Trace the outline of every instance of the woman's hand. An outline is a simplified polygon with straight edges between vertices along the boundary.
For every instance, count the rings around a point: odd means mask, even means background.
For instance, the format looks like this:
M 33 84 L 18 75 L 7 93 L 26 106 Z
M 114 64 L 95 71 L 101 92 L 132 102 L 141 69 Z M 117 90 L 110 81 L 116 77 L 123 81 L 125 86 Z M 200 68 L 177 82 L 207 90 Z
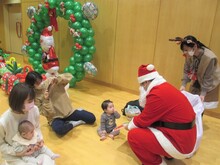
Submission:
M 49 93 L 47 89 L 44 93 L 44 98 L 48 100 L 49 98 Z
M 182 85 L 180 88 L 180 91 L 184 91 L 185 89 L 184 85 L 183 87 Z
M 200 98 L 202 102 L 204 102 L 205 96 L 200 95 Z
M 19 157 L 28 156 L 34 153 L 35 151 L 34 147 L 32 146 L 28 146 L 26 149 L 20 152 L 17 152 L 16 155 L 17 156 Z

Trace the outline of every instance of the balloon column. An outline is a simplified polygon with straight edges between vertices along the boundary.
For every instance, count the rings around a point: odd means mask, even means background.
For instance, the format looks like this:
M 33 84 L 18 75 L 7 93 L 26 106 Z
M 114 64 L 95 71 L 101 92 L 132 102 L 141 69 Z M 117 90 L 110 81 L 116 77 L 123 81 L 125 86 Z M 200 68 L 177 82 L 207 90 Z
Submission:
M 56 21 L 56 17 L 61 17 L 68 21 L 69 31 L 73 38 L 74 43 L 72 48 L 73 54 L 69 60 L 69 65 L 63 71 L 73 74 L 73 78 L 70 83 L 70 87 L 76 86 L 75 84 L 83 79 L 86 73 L 90 74 L 88 67 L 86 71 L 84 68 L 84 64 L 91 61 L 96 50 L 95 45 L 94 35 L 94 31 L 91 25 L 90 21 L 96 18 L 98 14 L 98 9 L 94 3 L 88 2 L 82 5 L 78 2 L 74 0 L 48 0 L 43 4 L 39 4 L 37 8 L 30 6 L 27 11 L 27 14 L 31 21 L 31 26 L 27 29 L 27 33 L 28 40 L 22 47 L 22 51 L 29 55 L 28 62 L 33 65 L 34 70 L 40 73 L 46 73 L 41 64 L 42 54 L 42 48 L 40 44 L 40 37 L 42 32 L 45 27 L 52 26 L 55 28 L 55 31 L 58 31 L 58 26 Z M 95 67 L 92 64 L 88 66 Z

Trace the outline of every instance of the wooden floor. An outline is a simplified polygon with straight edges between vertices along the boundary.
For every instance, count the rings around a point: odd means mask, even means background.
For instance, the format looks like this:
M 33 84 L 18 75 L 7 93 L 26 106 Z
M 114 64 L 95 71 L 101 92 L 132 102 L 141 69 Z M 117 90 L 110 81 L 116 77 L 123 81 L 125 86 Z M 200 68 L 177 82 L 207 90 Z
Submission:
M 133 100 L 138 98 L 138 96 L 127 92 L 83 80 L 73 89 L 68 90 L 73 107 L 81 107 L 94 113 L 97 118 L 95 125 L 82 125 L 75 128 L 63 137 L 57 137 L 48 125 L 46 120 L 42 115 L 40 119 L 42 131 L 46 145 L 55 152 L 60 154 L 62 156 L 56 160 L 56 165 L 137 165 L 141 164 L 129 147 L 126 140 L 128 131 L 122 130 L 119 136 L 116 137 L 115 140 L 107 139 L 104 141 L 100 141 L 96 131 L 100 121 L 100 116 L 102 112 L 100 105 L 103 100 L 108 99 L 113 101 L 117 110 L 120 111 L 129 100 Z M 217 118 L 209 116 L 206 113 L 203 118 L 204 134 L 201 145 L 197 153 L 192 158 L 184 160 L 177 160 L 167 161 L 168 165 L 220 165 L 220 120 Z M 0 115 L 8 108 L 8 97 L 0 88 Z M 122 116 L 117 121 L 118 125 L 127 121 L 126 117 Z

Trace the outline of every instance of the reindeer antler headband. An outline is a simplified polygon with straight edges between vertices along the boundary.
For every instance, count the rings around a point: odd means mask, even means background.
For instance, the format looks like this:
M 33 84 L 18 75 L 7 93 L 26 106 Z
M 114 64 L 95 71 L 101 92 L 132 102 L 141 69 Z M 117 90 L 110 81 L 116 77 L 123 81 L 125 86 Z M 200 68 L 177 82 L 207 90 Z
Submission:
M 173 41 L 177 43 L 175 44 L 179 44 L 178 45 L 182 43 L 182 42 L 186 42 L 187 44 L 194 43 L 195 44 L 195 42 L 194 42 L 190 39 L 184 39 L 180 37 L 175 37 L 175 39 L 169 39 L 169 41 L 172 41 L 173 43 Z

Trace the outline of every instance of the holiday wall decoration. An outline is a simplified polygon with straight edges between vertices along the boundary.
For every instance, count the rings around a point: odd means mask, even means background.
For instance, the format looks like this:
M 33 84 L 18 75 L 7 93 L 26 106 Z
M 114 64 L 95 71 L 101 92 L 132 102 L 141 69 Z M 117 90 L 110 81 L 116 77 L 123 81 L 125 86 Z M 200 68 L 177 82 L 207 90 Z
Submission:
M 26 34 L 28 39 L 22 47 L 21 50 L 29 55 L 28 62 L 33 66 L 34 70 L 40 73 L 44 73 L 46 72 L 50 74 L 49 69 L 50 68 L 49 62 L 53 62 L 58 72 L 59 66 L 59 55 L 56 55 L 54 48 L 54 44 L 51 38 L 52 35 L 44 34 L 45 29 L 57 31 L 59 30 L 56 18 L 61 17 L 68 21 L 69 28 L 67 29 L 70 33 L 74 40 L 73 47 L 69 49 L 73 50 L 73 56 L 70 57 L 69 61 L 69 65 L 64 70 L 64 72 L 72 73 L 73 77 L 70 83 L 70 87 L 75 86 L 76 82 L 81 81 L 85 76 L 85 72 L 93 76 L 96 75 L 97 70 L 91 62 L 94 54 L 96 50 L 95 45 L 94 35 L 94 31 L 91 25 L 90 20 L 94 20 L 98 14 L 98 9 L 96 5 L 92 2 L 88 2 L 82 5 L 78 2 L 74 0 L 46 0 L 44 4 L 39 4 L 37 8 L 30 6 L 27 10 L 27 14 L 31 21 L 30 27 L 27 30 Z M 50 49 L 46 50 L 42 47 L 42 42 L 47 41 L 47 46 Z M 55 60 L 57 62 L 55 65 Z M 52 58 L 48 57 L 51 56 Z

